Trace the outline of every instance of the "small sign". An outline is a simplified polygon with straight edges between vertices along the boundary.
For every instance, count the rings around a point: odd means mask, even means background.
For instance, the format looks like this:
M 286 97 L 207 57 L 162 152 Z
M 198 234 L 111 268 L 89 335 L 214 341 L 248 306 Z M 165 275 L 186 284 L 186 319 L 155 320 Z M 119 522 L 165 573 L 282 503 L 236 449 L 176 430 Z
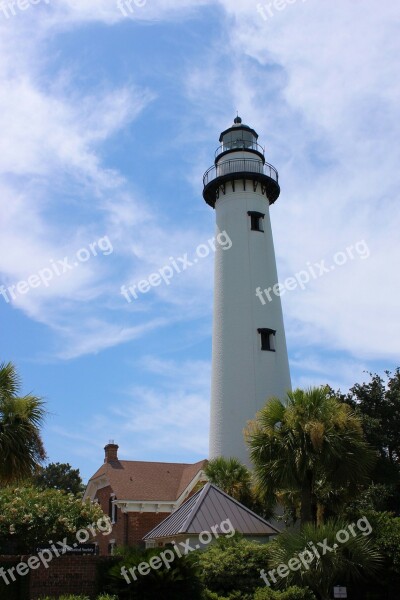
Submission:
M 66 555 L 95 555 L 97 552 L 97 546 L 94 544 L 80 544 L 76 546 L 74 544 L 71 549 L 66 552 Z
M 97 554 L 97 548 L 96 544 L 81 544 L 73 543 L 66 551 L 61 547 L 55 546 L 60 555 L 95 555 Z M 57 556 L 54 552 L 52 547 L 45 546 L 41 546 L 36 548 L 36 553 L 39 553 L 44 550 L 48 551 Z
M 343 598 L 347 599 L 347 588 L 345 587 L 337 586 L 335 587 L 334 588 L 334 598 Z

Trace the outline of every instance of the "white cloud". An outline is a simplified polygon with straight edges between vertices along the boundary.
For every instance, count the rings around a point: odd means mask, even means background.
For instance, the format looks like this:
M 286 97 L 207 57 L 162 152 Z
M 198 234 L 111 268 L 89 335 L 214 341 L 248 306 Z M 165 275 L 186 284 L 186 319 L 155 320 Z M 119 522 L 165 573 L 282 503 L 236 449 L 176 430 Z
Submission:
M 235 106 L 246 120 L 258 128 L 269 148 L 268 157 L 280 170 L 283 196 L 271 210 L 281 278 L 292 275 L 308 261 L 319 260 L 362 238 L 371 246 L 370 260 L 352 264 L 314 284 L 306 293 L 293 293 L 284 300 L 289 334 L 298 345 L 320 340 L 361 357 L 397 359 L 400 324 L 396 302 L 399 290 L 394 266 L 398 261 L 399 214 L 394 195 L 399 183 L 397 143 L 399 124 L 397 99 L 400 91 L 396 63 L 400 42 L 393 32 L 396 3 L 388 2 L 378 8 L 369 0 L 362 4 L 338 0 L 334 5 L 312 1 L 293 3 L 265 23 L 254 5 L 244 0 L 194 1 L 148 1 L 133 17 L 143 20 L 183 19 L 207 4 L 225 9 L 227 19 L 221 19 L 223 45 L 220 38 L 182 73 L 194 123 L 202 115 L 201 141 L 214 127 L 216 136 Z M 3 36 L 0 45 L 0 126 L 0 170 L 6 177 L 1 196 L 3 206 L 12 207 L 3 227 L 1 269 L 10 283 L 45 264 L 50 257 L 61 257 L 93 237 L 93 223 L 71 235 L 73 224 L 60 244 L 60 226 L 47 218 L 52 186 L 71 185 L 103 212 L 103 220 L 108 232 L 123 256 L 135 256 L 130 269 L 121 269 L 121 283 L 138 281 L 164 265 L 169 256 L 192 251 L 199 229 L 183 232 L 169 225 L 167 232 L 152 221 L 118 172 L 105 168 L 100 158 L 100 145 L 136 117 L 154 99 L 154 92 L 131 85 L 116 90 L 103 88 L 97 95 L 77 96 L 73 84 L 73 73 L 59 73 L 52 85 L 43 83 L 47 34 L 95 21 L 113 25 L 125 19 L 115 3 L 104 0 L 63 0 L 52 6 L 42 6 L 25 14 L 0 24 Z M 115 307 L 113 282 L 105 282 L 106 262 L 92 261 L 68 280 L 59 281 L 46 296 L 38 291 L 18 303 L 19 307 L 75 342 L 82 351 L 95 351 L 100 337 L 91 325 L 81 327 L 82 339 L 58 316 L 55 304 L 75 313 L 78 299 L 98 297 Z M 212 287 L 212 260 L 206 262 L 148 296 L 172 307 L 191 307 L 182 318 L 205 314 Z M 110 346 L 125 338 L 120 332 L 141 330 L 139 321 L 123 325 L 103 323 Z M 210 159 L 200 152 L 198 166 L 192 168 L 197 178 Z M 15 250 L 11 261 L 4 251 L 13 242 Z M 134 314 L 148 311 L 150 307 L 130 307 Z M 139 234 L 127 241 L 136 225 Z M 33 183 L 27 186 L 26 179 L 33 176 Z M 160 243 L 150 244 L 153 235 Z M 72 346 L 66 352 L 75 355 Z
M 109 438 L 113 439 L 120 445 L 119 458 L 131 460 L 153 460 L 162 454 L 164 460 L 179 461 L 187 461 L 188 456 L 199 459 L 206 457 L 208 453 L 210 375 L 211 365 L 206 361 L 181 361 L 165 360 L 153 357 L 147 357 L 136 366 L 149 375 L 153 382 L 151 386 L 134 386 L 127 390 L 118 390 L 118 403 L 110 404 L 103 414 L 94 415 L 89 424 L 85 424 L 87 434 L 101 440 L 100 444 L 106 443 Z M 81 436 L 79 430 L 76 435 Z
M 332 4 L 312 2 L 290 4 L 265 22 L 257 12 L 256 5 L 243 1 L 219 0 L 231 17 L 230 36 L 224 42 L 224 53 L 230 53 L 232 68 L 228 69 L 212 56 L 203 72 L 199 67 L 188 80 L 188 98 L 194 98 L 206 114 L 216 114 L 221 89 L 228 90 L 230 105 L 239 107 L 243 119 L 264 133 L 260 142 L 268 145 L 267 157 L 280 171 L 282 195 L 271 211 L 281 280 L 304 268 L 307 261 L 319 261 L 364 238 L 370 247 L 371 257 L 366 261 L 356 261 L 314 283 L 307 291 L 288 294 L 284 302 L 290 349 L 322 341 L 325 348 L 341 349 L 363 359 L 399 360 L 400 321 L 397 303 L 400 287 L 395 265 L 400 261 L 398 238 L 400 215 L 396 201 L 400 181 L 398 144 L 400 117 L 397 99 L 400 94 L 399 62 L 394 58 L 400 54 L 400 41 L 394 30 L 395 15 L 398 11 L 395 1 L 378 7 L 375 2 L 351 3 L 340 0 Z

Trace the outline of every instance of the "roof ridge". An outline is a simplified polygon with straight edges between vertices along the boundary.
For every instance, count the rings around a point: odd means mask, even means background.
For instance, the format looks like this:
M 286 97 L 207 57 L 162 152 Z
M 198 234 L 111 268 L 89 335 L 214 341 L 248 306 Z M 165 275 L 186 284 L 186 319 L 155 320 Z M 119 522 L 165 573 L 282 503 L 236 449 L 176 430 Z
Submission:
M 208 481 L 197 493 L 199 497 L 194 505 L 191 510 L 187 518 L 183 524 L 181 529 L 184 531 L 188 529 L 200 508 L 209 489 L 212 484 Z
M 200 470 L 202 470 L 207 459 L 203 459 L 195 463 L 186 465 L 182 472 L 177 492 L 177 500 L 183 493 L 190 485 L 196 477 Z M 189 481 L 186 482 L 185 479 L 189 470 L 194 471 Z
M 153 527 L 151 531 L 150 531 L 145 535 L 143 539 L 151 539 L 151 534 L 157 529 L 158 529 L 161 524 L 167 522 L 172 519 L 176 517 L 177 514 L 186 504 L 191 503 L 197 504 L 195 500 L 198 495 L 203 491 L 201 489 L 197 492 L 191 497 L 186 500 L 174 511 L 167 516 L 162 522 Z

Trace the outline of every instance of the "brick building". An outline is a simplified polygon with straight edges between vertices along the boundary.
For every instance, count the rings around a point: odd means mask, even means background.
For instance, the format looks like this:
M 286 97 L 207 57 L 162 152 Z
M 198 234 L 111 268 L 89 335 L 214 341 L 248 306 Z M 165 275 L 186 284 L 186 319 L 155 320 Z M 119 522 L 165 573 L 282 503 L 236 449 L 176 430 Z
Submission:
M 105 514 L 109 515 L 113 524 L 113 532 L 108 536 L 96 536 L 100 555 L 112 554 L 114 546 L 137 545 L 144 546 L 143 537 L 199 489 L 200 485 L 206 481 L 204 470 L 206 460 L 193 464 L 132 461 L 118 460 L 118 446 L 111 441 L 105 448 L 105 456 L 104 463 L 90 479 L 83 498 L 99 502 Z

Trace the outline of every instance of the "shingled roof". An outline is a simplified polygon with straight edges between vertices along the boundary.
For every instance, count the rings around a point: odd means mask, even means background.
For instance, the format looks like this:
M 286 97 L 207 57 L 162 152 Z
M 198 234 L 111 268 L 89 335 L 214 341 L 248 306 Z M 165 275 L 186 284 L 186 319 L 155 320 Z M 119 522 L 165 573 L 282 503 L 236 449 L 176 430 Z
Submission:
M 202 489 L 186 501 L 173 513 L 152 530 L 144 536 L 143 540 L 156 540 L 162 538 L 168 538 L 182 534 L 194 534 L 198 535 L 206 531 L 210 531 L 213 526 L 221 524 L 228 519 L 235 531 L 244 535 L 268 537 L 278 535 L 279 531 L 264 519 L 228 495 L 213 484 L 207 483 Z
M 116 460 L 104 463 L 90 479 L 89 484 L 100 478 L 105 476 L 108 480 L 119 501 L 158 501 L 173 502 L 177 500 L 197 475 L 205 466 L 208 461 L 204 460 L 192 464 Z

